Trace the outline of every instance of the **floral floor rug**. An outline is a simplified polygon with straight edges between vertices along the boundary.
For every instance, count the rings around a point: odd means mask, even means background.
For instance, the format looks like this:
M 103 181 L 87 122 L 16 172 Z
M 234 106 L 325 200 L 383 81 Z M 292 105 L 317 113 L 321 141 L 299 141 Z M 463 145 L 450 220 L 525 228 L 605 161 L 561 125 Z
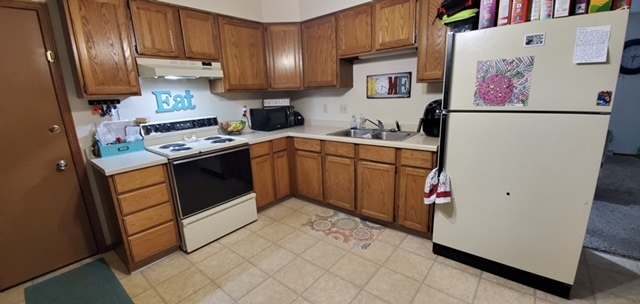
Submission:
M 366 250 L 371 244 L 386 228 L 382 226 L 333 210 L 326 209 L 309 218 L 304 225 L 309 227 L 313 230 L 321 233 L 343 243 L 358 247 L 361 249 Z

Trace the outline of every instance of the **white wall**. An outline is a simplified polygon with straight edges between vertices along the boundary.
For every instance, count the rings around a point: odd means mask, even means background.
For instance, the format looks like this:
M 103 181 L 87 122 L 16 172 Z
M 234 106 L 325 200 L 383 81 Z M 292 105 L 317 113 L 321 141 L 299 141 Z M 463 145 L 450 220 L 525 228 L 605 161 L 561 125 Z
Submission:
M 262 22 L 268 23 L 287 22 L 301 22 L 300 13 L 300 0 L 262 0 Z
M 382 120 L 386 127 L 391 127 L 396 119 L 408 130 L 416 125 L 423 114 L 425 107 L 430 101 L 441 98 L 442 90 L 442 83 L 422 84 L 416 84 L 415 78 L 417 63 L 416 54 L 406 54 L 380 58 L 356 61 L 354 65 L 354 89 L 336 89 L 312 90 L 297 92 L 292 95 L 293 105 L 307 119 L 313 122 L 322 121 L 332 124 L 338 123 L 348 127 L 352 114 L 358 117 L 360 113 L 371 120 L 378 119 Z M 411 98 L 387 99 L 366 99 L 366 75 L 412 71 L 412 81 Z M 340 108 L 342 104 L 347 105 L 347 114 L 340 114 Z M 327 108 L 327 114 L 322 110 L 325 104 Z
M 262 6 L 262 0 L 160 0 L 158 1 L 194 8 L 246 19 L 258 21 L 262 21 L 263 17 Z
M 306 20 L 337 11 L 371 1 L 372 0 L 324 0 L 320 1 L 316 0 L 299 0 L 300 4 L 300 16 L 301 20 Z
M 640 145 L 640 74 L 632 75 L 621 75 L 618 80 L 618 84 L 614 96 L 614 101 L 609 129 L 613 132 L 613 140 L 608 149 L 612 150 L 616 153 L 629 154 L 635 154 Z M 630 14 L 627 30 L 626 40 L 635 39 L 640 38 L 640 12 Z M 636 0 L 633 6 L 640 7 L 640 0 Z

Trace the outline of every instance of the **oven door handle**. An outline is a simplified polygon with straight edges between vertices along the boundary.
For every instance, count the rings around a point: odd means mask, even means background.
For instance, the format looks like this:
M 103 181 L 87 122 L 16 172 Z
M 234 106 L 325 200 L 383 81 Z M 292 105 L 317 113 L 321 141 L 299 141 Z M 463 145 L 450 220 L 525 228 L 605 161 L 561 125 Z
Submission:
M 249 149 L 249 145 L 245 146 L 244 146 L 237 148 L 226 150 L 216 153 L 212 153 L 186 159 L 175 161 L 170 162 L 175 165 L 188 162 L 199 160 L 205 158 L 221 155 L 238 151 Z

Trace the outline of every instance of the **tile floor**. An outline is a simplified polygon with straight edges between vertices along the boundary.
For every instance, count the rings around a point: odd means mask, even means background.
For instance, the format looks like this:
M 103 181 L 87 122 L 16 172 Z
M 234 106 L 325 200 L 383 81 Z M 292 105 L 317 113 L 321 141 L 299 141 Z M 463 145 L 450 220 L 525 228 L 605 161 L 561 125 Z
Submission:
M 636 261 L 616 257 L 588 250 L 583 251 L 571 302 L 432 254 L 430 241 L 387 229 L 365 250 L 344 245 L 302 225 L 310 216 L 322 211 L 321 207 L 296 199 L 290 199 L 260 213 L 258 221 L 231 234 L 191 254 L 178 252 L 161 261 L 131 275 L 127 274 L 123 264 L 113 252 L 102 255 L 135 303 L 254 303 L 295 304 L 386 303 L 398 304 L 411 303 L 472 303 L 476 304 L 521 303 L 541 304 L 554 303 L 640 303 L 640 264 Z M 0 294 L 0 303 L 24 303 L 23 291 L 25 287 L 98 258 L 93 257 Z

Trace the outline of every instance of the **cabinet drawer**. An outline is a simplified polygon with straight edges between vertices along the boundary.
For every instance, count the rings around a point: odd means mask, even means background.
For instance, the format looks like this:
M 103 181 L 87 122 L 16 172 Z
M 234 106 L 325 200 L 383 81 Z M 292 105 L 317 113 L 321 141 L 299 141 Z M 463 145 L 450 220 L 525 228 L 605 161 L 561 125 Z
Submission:
M 361 159 L 374 161 L 388 163 L 395 163 L 396 159 L 396 153 L 395 148 L 379 147 L 375 146 L 359 145 L 359 158 Z
M 296 149 L 301 150 L 316 152 L 321 152 L 321 144 L 320 140 L 316 140 L 299 138 L 294 138 L 294 145 Z
M 114 183 L 116 190 L 119 194 L 144 187 L 161 183 L 165 181 L 166 174 L 164 165 L 159 166 L 157 166 L 116 175 L 114 177 Z
M 138 263 L 163 251 L 171 248 L 179 244 L 177 237 L 175 225 L 173 221 L 144 232 L 129 238 L 129 242 L 132 258 L 134 263 Z
M 120 209 L 123 216 L 163 203 L 168 202 L 169 198 L 167 183 L 161 184 L 123 195 L 119 196 L 120 205 Z
M 270 142 L 264 142 L 262 143 L 254 144 L 250 146 L 250 152 L 251 158 L 254 158 L 269 154 L 270 152 Z
M 325 152 L 326 154 L 339 156 L 349 157 L 353 158 L 355 155 L 355 145 L 353 144 L 346 143 L 342 143 L 326 141 L 325 144 Z
M 167 203 L 162 205 L 128 216 L 123 219 L 125 228 L 128 236 L 130 236 L 164 223 L 172 221 L 173 217 L 172 215 L 173 211 L 171 203 Z
M 409 150 L 403 149 L 401 152 L 400 161 L 402 166 L 409 166 L 429 169 L 433 168 L 432 159 L 432 152 L 424 151 Z
M 272 144 L 273 146 L 273 152 L 277 152 L 279 151 L 286 150 L 287 148 L 287 139 L 285 138 L 281 138 L 279 139 L 273 140 Z

